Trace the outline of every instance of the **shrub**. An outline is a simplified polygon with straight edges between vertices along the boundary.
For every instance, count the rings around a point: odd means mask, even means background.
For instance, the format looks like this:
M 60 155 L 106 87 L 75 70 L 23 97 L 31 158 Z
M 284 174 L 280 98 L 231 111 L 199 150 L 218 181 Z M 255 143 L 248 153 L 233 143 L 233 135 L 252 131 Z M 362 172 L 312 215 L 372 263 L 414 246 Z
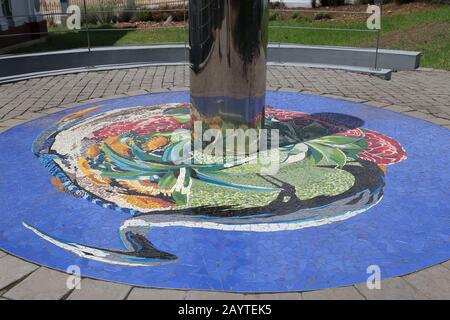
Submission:
M 291 17 L 292 19 L 297 21 L 300 22 L 309 22 L 312 20 L 308 17 L 304 16 L 297 12 L 294 12 Z
M 98 0 L 94 3 L 89 3 L 87 6 L 87 15 L 84 16 L 84 21 L 90 24 L 105 24 L 118 21 L 118 19 L 115 13 L 115 9 L 117 8 L 119 3 L 118 0 Z
M 174 6 L 164 5 L 163 6 L 159 6 L 155 11 L 150 11 L 151 13 L 151 20 L 160 22 L 165 21 L 172 15 L 173 21 L 183 21 L 185 16 L 183 9 L 186 8 L 182 5 L 178 6 Z M 187 18 L 187 12 L 186 14 L 186 20 Z
M 185 11 L 186 7 L 182 5 L 177 5 L 179 6 L 171 6 L 166 8 L 171 9 L 175 9 L 169 14 L 173 16 L 173 21 L 182 21 L 186 18 L 187 20 L 188 14 L 187 10 L 185 13 Z
M 299 22 L 310 22 L 313 20 L 309 17 L 307 17 L 305 16 L 299 15 L 295 20 Z
M 275 1 L 273 2 L 269 2 L 269 9 L 284 9 L 286 8 L 286 4 L 285 6 L 284 2 L 279 1 Z
M 282 19 L 281 14 L 277 12 L 274 12 L 269 15 L 269 20 L 272 21 L 280 20 Z
M 139 9 L 134 13 L 133 17 L 133 21 L 151 21 L 152 19 L 152 14 L 150 10 L 146 9 Z
M 123 3 L 123 0 L 97 0 L 94 2 L 90 2 L 87 6 L 87 15 L 83 13 L 83 20 L 90 24 L 96 24 L 98 25 L 119 22 L 142 21 L 156 21 L 160 22 L 165 21 L 172 15 L 173 21 L 183 21 L 186 15 L 187 20 L 187 13 L 184 12 L 185 7 L 181 5 L 176 6 L 172 5 L 162 5 L 152 10 L 144 6 L 137 6 L 134 1 L 130 0 L 122 7 L 119 5 Z
M 318 20 L 331 19 L 331 18 L 330 14 L 322 12 L 318 12 L 314 14 L 314 20 Z
M 135 16 L 135 12 L 134 12 L 137 8 L 137 7 L 134 2 L 135 1 L 127 1 L 126 5 L 125 6 L 117 15 L 117 20 L 120 22 L 130 22 Z

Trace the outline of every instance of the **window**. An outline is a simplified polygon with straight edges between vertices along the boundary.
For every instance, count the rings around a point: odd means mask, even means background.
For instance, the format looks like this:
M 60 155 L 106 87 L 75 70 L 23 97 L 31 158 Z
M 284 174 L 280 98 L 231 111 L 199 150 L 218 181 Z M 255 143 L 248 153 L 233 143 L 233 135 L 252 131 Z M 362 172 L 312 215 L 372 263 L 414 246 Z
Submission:
M 13 16 L 12 15 L 10 0 L 0 0 L 1 6 L 4 16 L 9 17 Z
M 215 0 L 191 0 L 190 3 L 189 19 L 190 33 L 190 40 L 191 50 L 190 50 L 192 66 L 194 70 L 198 70 L 206 61 L 212 50 L 214 41 L 213 34 L 216 28 L 222 24 L 223 14 L 223 7 L 220 6 L 219 1 Z

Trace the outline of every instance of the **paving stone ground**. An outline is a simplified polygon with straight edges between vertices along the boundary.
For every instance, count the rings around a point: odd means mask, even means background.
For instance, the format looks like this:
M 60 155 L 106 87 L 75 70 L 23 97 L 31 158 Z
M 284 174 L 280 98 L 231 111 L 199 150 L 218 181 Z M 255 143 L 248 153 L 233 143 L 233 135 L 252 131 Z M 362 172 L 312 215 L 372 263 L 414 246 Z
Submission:
M 333 288 L 321 290 L 306 292 L 302 293 L 303 300 L 363 300 L 366 298 L 353 286 L 349 286 L 347 287 Z
M 0 300 L 9 299 L 99 299 L 132 300 L 179 299 L 183 300 L 202 299 L 233 299 L 237 300 L 250 299 L 254 300 L 263 299 L 271 300 L 288 299 L 294 300 L 307 299 L 450 299 L 450 261 L 404 276 L 383 280 L 380 290 L 369 290 L 365 284 L 306 292 L 275 293 L 267 294 L 251 294 L 142 288 L 85 278 L 81 280 L 81 290 L 72 290 L 67 288 L 67 274 L 35 265 L 0 251 Z M 364 103 L 402 113 L 425 120 L 450 129 L 450 72 L 430 69 L 396 72 L 390 81 L 383 80 L 376 77 L 337 70 L 319 69 L 294 66 L 269 66 L 267 83 L 268 89 L 285 91 L 304 92 Z M 189 73 L 187 67 L 178 65 L 138 68 L 73 74 L 40 78 L 0 85 L 0 133 L 8 128 L 79 104 L 107 98 L 115 98 L 121 95 L 133 95 L 174 90 L 188 90 L 189 82 Z
M 54 300 L 63 298 L 70 290 L 66 284 L 68 276 L 65 273 L 41 267 L 32 273 L 19 283 L 6 292 L 3 296 L 8 299 L 23 300 Z
M 80 284 L 82 290 L 73 290 L 67 299 L 72 300 L 122 300 L 126 298 L 129 294 L 132 289 L 132 287 L 128 285 L 119 284 L 115 283 L 96 280 L 90 279 L 83 279 Z
M 140 288 L 133 288 L 126 300 L 185 300 L 188 292 L 187 291 L 179 290 L 158 289 Z
M 320 69 L 295 66 L 270 66 L 268 70 L 268 87 L 273 88 L 283 88 L 307 91 L 318 94 L 327 94 L 370 101 L 381 107 L 393 106 L 394 111 L 403 112 L 419 112 L 418 117 L 430 115 L 443 119 L 441 124 L 450 126 L 450 72 L 446 71 L 424 69 L 417 71 L 401 71 L 393 74 L 392 80 L 388 81 L 372 76 L 347 72 L 340 70 Z M 1 126 L 6 127 L 15 123 L 6 121 L 18 117 L 23 118 L 29 112 L 47 112 L 53 109 L 94 98 L 99 98 L 128 93 L 138 94 L 142 92 L 169 89 L 175 87 L 188 89 L 189 83 L 189 72 L 187 66 L 177 65 L 82 73 L 40 78 L 0 85 L 0 116 Z

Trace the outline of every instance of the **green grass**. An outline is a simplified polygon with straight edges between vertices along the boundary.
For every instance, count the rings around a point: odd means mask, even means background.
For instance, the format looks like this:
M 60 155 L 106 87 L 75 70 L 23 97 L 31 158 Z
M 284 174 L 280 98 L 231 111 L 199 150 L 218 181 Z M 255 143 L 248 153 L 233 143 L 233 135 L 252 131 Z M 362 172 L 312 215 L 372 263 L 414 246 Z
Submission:
M 423 66 L 450 70 L 450 6 L 443 5 L 430 8 L 408 14 L 384 16 L 382 21 L 381 44 L 383 48 L 423 51 L 423 56 L 421 62 Z M 285 28 L 278 29 L 274 26 L 293 27 L 312 27 L 335 28 L 366 29 L 365 22 L 338 23 L 326 20 L 308 21 L 291 20 L 272 21 L 268 39 L 272 42 L 295 43 L 299 44 L 374 47 L 376 43 L 376 32 L 360 32 L 338 31 L 294 29 Z M 109 31 L 95 32 L 95 29 L 104 28 L 111 28 L 111 26 L 92 27 L 91 46 L 109 46 L 155 44 L 164 43 L 184 42 L 185 32 L 182 28 L 174 29 L 161 29 L 149 31 Z M 85 47 L 87 43 L 86 32 L 80 31 L 64 34 L 53 35 L 44 43 L 15 51 L 16 52 L 37 52 Z
M 438 6 L 409 14 L 384 16 L 382 21 L 381 42 L 381 48 L 419 51 L 424 52 L 421 61 L 421 66 L 450 70 L 450 6 Z M 315 30 L 271 29 L 270 34 L 270 41 L 277 42 L 319 45 L 330 45 L 364 47 L 375 47 L 377 35 L 373 32 L 358 32 Z M 326 21 L 298 22 L 293 20 L 275 21 L 270 25 L 312 27 L 366 29 L 365 22 L 356 22 L 345 24 Z
M 142 45 L 168 43 L 177 43 L 184 42 L 184 30 L 176 28 L 169 29 L 147 30 L 143 31 L 139 30 L 130 31 L 126 30 L 114 29 L 108 25 L 90 27 L 89 38 L 92 47 L 132 45 Z M 57 32 L 49 36 L 45 42 L 28 47 L 15 50 L 11 53 L 22 53 L 41 52 L 57 50 L 62 50 L 80 48 L 86 48 L 88 43 L 87 33 L 85 30 L 77 31 L 70 31 L 62 32 L 63 30 L 53 29 L 49 31 Z

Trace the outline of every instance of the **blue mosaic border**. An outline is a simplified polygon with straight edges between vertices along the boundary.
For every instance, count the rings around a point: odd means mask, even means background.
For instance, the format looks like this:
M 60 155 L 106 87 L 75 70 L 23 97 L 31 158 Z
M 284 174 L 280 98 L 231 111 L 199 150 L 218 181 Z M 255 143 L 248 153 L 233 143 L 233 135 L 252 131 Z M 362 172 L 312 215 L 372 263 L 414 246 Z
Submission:
M 345 113 L 364 120 L 364 127 L 392 137 L 401 143 L 408 152 L 408 160 L 388 167 L 385 196 L 379 204 L 364 213 L 345 221 L 307 229 L 269 233 L 233 232 L 178 227 L 153 229 L 152 240 L 162 250 L 178 253 L 180 260 L 175 264 L 150 267 L 127 267 L 110 265 L 80 258 L 41 239 L 21 225 L 25 221 L 54 236 L 100 247 L 121 248 L 117 230 L 126 215 L 56 192 L 49 182 L 51 176 L 48 171 L 31 152 L 31 145 L 39 133 L 51 126 L 64 115 L 92 106 L 103 105 L 101 112 L 110 109 L 135 106 L 190 101 L 188 92 L 176 92 L 123 98 L 89 104 L 45 117 L 13 128 L 0 135 L 0 164 L 2 175 L 0 182 L 0 200 L 2 204 L 0 231 L 0 248 L 32 262 L 65 271 L 69 265 L 79 265 L 84 276 L 143 286 L 171 288 L 249 292 L 302 291 L 366 282 L 368 276 L 366 270 L 369 265 L 380 265 L 383 278 L 406 274 L 449 259 L 450 206 L 448 188 L 450 176 L 448 151 L 450 147 L 450 131 L 418 119 L 361 104 L 304 94 L 268 92 L 267 103 L 275 108 L 313 113 L 324 112 Z

